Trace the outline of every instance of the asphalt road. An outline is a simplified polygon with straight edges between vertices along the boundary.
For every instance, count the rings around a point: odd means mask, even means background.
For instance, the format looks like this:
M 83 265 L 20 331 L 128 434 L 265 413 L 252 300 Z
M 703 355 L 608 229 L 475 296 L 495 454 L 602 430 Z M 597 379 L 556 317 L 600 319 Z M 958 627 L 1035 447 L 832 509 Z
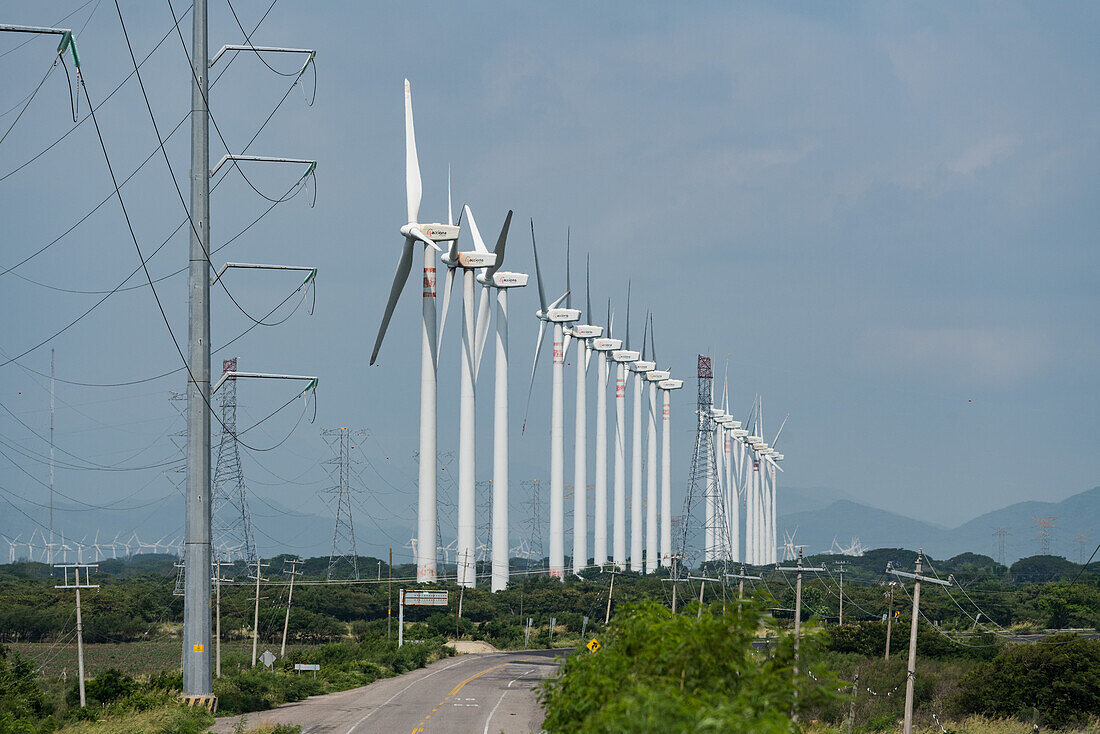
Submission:
M 468 654 L 444 659 L 423 668 L 397 677 L 380 680 L 361 688 L 316 697 L 247 716 L 249 728 L 263 722 L 301 724 L 303 734 L 367 734 L 378 732 L 405 734 L 431 734 L 436 731 L 451 734 L 524 734 L 540 731 L 543 714 L 537 699 L 536 682 L 557 672 L 555 657 L 564 653 L 560 650 Z M 238 717 L 220 718 L 211 731 L 220 734 L 230 734 Z

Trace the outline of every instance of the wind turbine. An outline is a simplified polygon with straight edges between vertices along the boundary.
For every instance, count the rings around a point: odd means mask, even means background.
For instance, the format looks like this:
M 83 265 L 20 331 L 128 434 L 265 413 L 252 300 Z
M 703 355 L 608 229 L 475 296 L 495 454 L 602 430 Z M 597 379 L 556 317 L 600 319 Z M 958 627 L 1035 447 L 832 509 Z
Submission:
M 659 559 L 659 535 L 658 518 L 659 502 L 657 482 L 658 465 L 657 460 L 657 440 L 656 421 L 658 384 L 671 376 L 669 372 L 656 369 L 652 369 L 645 373 L 645 378 L 649 385 L 649 407 L 647 433 L 647 484 L 645 572 L 652 573 L 657 570 Z M 652 320 L 652 314 L 649 316 L 649 355 L 656 367 L 655 338 Z
M 492 511 L 492 533 L 491 588 L 494 592 L 504 590 L 509 580 L 508 517 L 509 478 L 508 409 L 508 334 L 507 289 L 526 286 L 529 276 L 525 273 L 500 271 L 505 252 L 507 235 L 512 215 L 510 210 L 507 215 L 494 251 L 496 259 L 493 265 L 479 273 L 478 280 L 484 286 L 478 311 L 478 330 L 480 334 L 488 334 L 488 295 L 490 289 L 496 289 L 496 347 L 494 410 L 494 449 Z M 480 363 L 481 352 L 485 340 L 483 335 L 478 341 L 476 362 Z
M 539 331 L 536 343 L 527 403 L 529 408 L 535 373 L 547 322 L 552 324 L 554 345 L 553 350 L 550 461 L 551 489 L 550 513 L 549 572 L 550 577 L 564 580 L 564 477 L 563 388 L 564 337 L 563 324 L 577 321 L 580 317 L 580 310 L 559 307 L 568 295 L 568 291 L 552 303 L 547 303 L 538 259 L 532 219 L 532 241 L 540 303 L 540 308 L 536 313 L 539 323 Z
M 644 375 L 655 368 L 655 363 L 645 359 L 646 351 L 646 340 L 648 332 L 648 313 L 643 329 L 642 359 L 634 361 L 631 366 L 631 371 L 635 374 L 634 387 L 632 446 L 631 499 L 631 529 L 630 562 L 631 571 L 644 571 L 643 560 L 642 480 L 642 417 L 643 389 L 642 382 Z
M 586 376 L 589 359 L 588 346 L 592 340 L 601 336 L 603 327 L 586 324 L 574 324 L 569 328 L 566 344 L 567 353 L 570 336 L 576 341 L 577 349 L 576 355 L 577 373 L 575 416 L 574 497 L 573 526 L 573 574 L 580 574 L 587 562 L 587 437 Z M 569 235 L 567 231 L 567 286 L 566 307 L 571 307 L 571 292 L 569 268 Z M 592 312 L 588 272 L 586 263 L 587 313 L 591 316 Z
M 495 265 L 496 254 L 488 251 L 478 229 L 471 210 L 464 205 L 463 212 L 468 221 L 474 245 L 474 251 L 459 252 L 456 239 L 441 259 L 448 268 L 440 332 L 442 339 L 454 270 L 461 270 L 463 293 L 463 324 L 459 394 L 460 400 L 458 506 L 458 520 L 456 553 L 457 581 L 460 586 L 472 588 L 476 585 L 475 450 L 476 424 L 476 375 L 480 354 L 477 349 L 474 295 L 475 271 Z
M 405 130 L 407 222 L 400 230 L 405 239 L 403 248 L 370 361 L 374 365 L 398 299 L 409 278 L 416 242 L 423 243 L 423 280 L 421 386 L 418 494 L 418 514 L 417 583 L 436 581 L 436 520 L 437 360 L 435 287 L 435 251 L 441 251 L 436 241 L 455 241 L 459 233 L 459 227 L 440 224 L 422 224 L 418 222 L 422 191 L 422 184 L 415 141 L 410 82 L 405 79 Z
M 609 298 L 607 320 L 609 337 L 592 338 L 591 346 L 599 355 L 597 383 L 595 491 L 594 530 L 594 564 L 602 567 L 608 561 L 607 482 L 607 388 L 609 378 L 609 354 L 621 349 L 622 341 L 611 337 L 612 323 L 611 307 Z
M 662 427 L 661 490 L 660 547 L 660 563 L 662 567 L 670 567 L 672 563 L 671 495 L 670 397 L 671 391 L 683 388 L 683 380 L 675 379 L 664 379 L 656 385 L 662 393 Z
M 714 406 L 713 401 L 709 412 L 712 434 L 711 439 L 715 456 L 715 465 L 716 469 L 714 482 L 706 482 L 704 500 L 705 510 L 704 547 L 704 561 L 711 561 L 718 560 L 721 548 L 720 543 L 723 535 L 720 525 L 719 498 L 721 491 L 722 468 L 721 437 L 723 432 L 722 423 L 726 412 L 722 409 Z
M 625 396 L 628 367 L 640 358 L 639 352 L 629 349 L 630 284 L 628 283 L 625 340 L 621 346 L 626 348 L 611 351 L 612 360 L 616 362 L 616 425 L 614 449 L 613 545 L 613 559 L 619 570 L 625 570 L 627 555 L 625 498 L 626 471 L 625 464 Z

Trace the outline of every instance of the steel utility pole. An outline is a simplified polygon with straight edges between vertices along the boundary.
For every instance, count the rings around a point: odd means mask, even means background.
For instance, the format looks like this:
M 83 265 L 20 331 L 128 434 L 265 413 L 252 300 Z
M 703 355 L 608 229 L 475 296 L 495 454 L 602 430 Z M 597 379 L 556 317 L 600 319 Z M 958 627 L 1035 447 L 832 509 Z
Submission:
M 889 601 L 887 620 L 887 628 L 884 660 L 889 660 L 892 627 L 894 588 L 897 582 L 891 581 L 889 584 L 889 591 L 888 595 Z
M 251 664 L 254 669 L 257 661 L 258 633 L 258 621 L 260 590 L 260 583 L 262 579 L 262 569 L 270 564 L 262 564 L 259 558 L 257 558 L 256 565 L 255 582 L 255 590 L 254 623 L 253 627 Z
M 285 652 L 290 610 L 292 599 L 295 577 L 302 574 L 297 569 L 298 565 L 303 563 L 299 558 L 289 561 L 291 568 L 287 573 L 290 575 L 290 583 L 282 637 L 280 652 L 280 659 L 285 658 Z
M 81 601 L 81 589 L 98 589 L 100 585 L 93 585 L 89 583 L 89 570 L 98 568 L 98 564 L 71 564 L 54 566 L 63 570 L 64 576 L 63 584 L 55 585 L 55 589 L 70 589 L 75 590 L 76 598 L 76 624 L 78 659 L 78 682 L 80 706 L 85 707 L 86 703 L 84 673 L 84 660 L 82 630 Z M 70 581 L 68 572 L 72 568 L 75 577 Z M 81 583 L 80 572 L 82 568 L 84 572 L 84 582 Z
M 795 705 L 792 712 L 793 721 L 798 722 L 797 700 L 798 694 L 798 674 L 799 648 L 801 621 L 801 610 L 802 580 L 804 572 L 825 572 L 825 567 L 803 567 L 803 547 L 798 547 L 797 563 L 796 567 L 776 567 L 776 571 L 787 572 L 796 572 L 796 589 L 794 635 L 794 658 L 793 673 L 795 677 L 795 684 L 793 693 L 795 700 Z
M 922 581 L 945 586 L 951 586 L 950 576 L 948 581 L 922 576 L 923 549 L 919 549 L 914 573 L 907 573 L 893 569 L 890 563 L 887 567 L 887 572 L 900 577 L 915 579 L 913 601 L 906 684 L 906 693 L 904 715 L 903 734 L 912 734 L 912 726 L 915 680 L 915 668 L 920 590 L 920 586 Z
M 389 549 L 388 573 L 387 590 L 387 640 L 391 639 L 392 613 L 392 546 Z
M 211 634 L 210 603 L 211 533 L 210 329 L 209 214 L 209 149 L 207 0 L 194 0 L 192 41 L 191 160 L 190 217 L 192 221 L 189 260 L 189 311 L 187 409 L 187 464 L 186 483 L 184 637 L 183 695 L 188 696 L 212 696 L 210 645 Z

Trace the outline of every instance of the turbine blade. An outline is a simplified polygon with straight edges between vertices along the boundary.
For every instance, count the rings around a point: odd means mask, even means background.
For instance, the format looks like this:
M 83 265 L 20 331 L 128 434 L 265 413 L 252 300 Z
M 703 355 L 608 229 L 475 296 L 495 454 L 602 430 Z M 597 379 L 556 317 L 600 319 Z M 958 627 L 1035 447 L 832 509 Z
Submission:
M 590 282 L 590 253 L 586 257 L 586 316 L 590 321 L 594 318 L 594 313 L 592 308 Z
M 440 350 L 445 329 L 445 326 L 449 309 L 449 303 L 451 292 L 453 288 L 455 268 L 448 267 L 445 278 L 445 282 L 443 291 L 442 308 L 439 329 L 437 339 L 437 355 Z
M 563 362 L 567 357 L 568 351 L 572 340 L 571 333 L 566 330 L 563 334 Z
M 570 228 L 567 227 L 567 256 L 566 260 L 567 268 L 567 282 L 566 284 L 567 288 L 566 295 L 567 293 L 566 307 L 571 309 L 571 294 L 570 273 L 571 269 L 570 264 Z
M 488 334 L 490 317 L 490 290 L 489 286 L 483 286 L 480 296 L 476 318 L 475 357 L 475 363 L 473 372 L 475 381 L 477 376 Z
M 405 133 L 406 155 L 406 178 L 408 222 L 416 222 L 418 217 L 422 194 L 422 184 L 416 146 L 411 97 L 411 86 L 409 80 L 405 78 Z
M 521 435 L 525 431 L 526 421 L 528 416 L 531 396 L 533 389 L 533 384 L 542 344 L 545 332 L 545 327 L 547 322 L 540 319 L 539 331 L 536 343 L 528 394 L 525 409 L 523 422 L 521 428 Z
M 490 268 L 488 274 L 490 278 L 503 264 L 508 234 L 513 213 L 510 209 L 507 214 L 496 243 L 494 250 L 496 257 L 494 265 Z
M 395 276 L 372 353 L 370 361 L 371 365 L 375 364 L 377 356 L 397 302 L 402 290 L 406 283 L 411 269 L 414 248 L 412 239 L 406 238 Z
M 653 325 L 653 317 L 651 312 L 649 320 L 650 348 L 651 361 L 655 363 L 657 362 L 657 357 L 655 347 L 655 335 Z
M 557 308 L 561 303 L 564 300 L 568 297 L 569 293 L 567 290 L 563 295 L 550 304 L 547 310 Z
M 584 354 L 584 369 L 586 374 L 588 369 L 590 363 L 593 350 L 588 348 L 587 343 L 585 341 Z
M 609 296 L 608 300 L 607 311 L 607 321 L 605 322 L 608 326 L 608 337 L 613 339 L 613 313 L 611 307 L 611 300 Z
M 419 228 L 413 227 L 410 232 L 413 237 L 427 245 L 442 253 L 443 251 L 439 245 L 429 238 L 424 235 Z
M 626 310 L 626 320 L 625 333 L 624 346 L 626 349 L 630 349 L 630 309 L 631 287 L 631 283 L 628 279 L 628 288 Z
M 448 196 L 448 203 L 447 207 L 448 215 L 448 225 L 454 225 L 452 206 L 451 187 L 451 168 L 448 162 L 447 188 Z
M 489 253 L 482 238 L 471 210 L 468 205 L 464 205 L 464 212 L 469 221 L 469 226 L 475 249 L 478 253 Z
M 647 310 L 647 315 L 645 320 L 643 323 L 643 342 L 641 352 L 642 361 L 647 361 L 647 342 L 649 319 L 649 313 Z
M 539 297 L 540 308 L 544 313 L 547 309 L 545 293 L 537 252 L 537 247 L 535 241 L 535 235 L 533 221 L 532 217 L 531 224 L 532 246 L 533 250 Z

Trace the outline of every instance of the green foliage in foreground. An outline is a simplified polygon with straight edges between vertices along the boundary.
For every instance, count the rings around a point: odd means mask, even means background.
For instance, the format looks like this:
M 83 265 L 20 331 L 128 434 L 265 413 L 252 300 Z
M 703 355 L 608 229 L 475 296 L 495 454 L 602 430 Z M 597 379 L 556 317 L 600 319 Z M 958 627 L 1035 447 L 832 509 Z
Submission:
M 545 731 L 550 732 L 622 733 L 627 732 L 751 732 L 762 734 L 796 731 L 790 716 L 795 687 L 802 701 L 822 699 L 831 684 L 792 674 L 793 650 L 786 638 L 769 653 L 757 653 L 751 646 L 761 614 L 758 605 L 746 601 L 740 615 L 733 611 L 723 615 L 718 604 L 697 619 L 694 604 L 683 614 L 674 614 L 657 603 L 645 602 L 620 609 L 595 654 L 581 648 L 564 662 L 557 676 L 546 683 L 541 696 L 546 709 Z M 820 673 L 816 677 L 823 681 L 832 679 Z
M 998 717 L 1017 717 L 1040 725 L 1061 728 L 1079 725 L 1100 714 L 1100 640 L 1058 636 L 1039 644 L 1016 644 L 1008 646 L 994 659 L 979 666 L 959 680 L 958 704 L 964 711 Z

